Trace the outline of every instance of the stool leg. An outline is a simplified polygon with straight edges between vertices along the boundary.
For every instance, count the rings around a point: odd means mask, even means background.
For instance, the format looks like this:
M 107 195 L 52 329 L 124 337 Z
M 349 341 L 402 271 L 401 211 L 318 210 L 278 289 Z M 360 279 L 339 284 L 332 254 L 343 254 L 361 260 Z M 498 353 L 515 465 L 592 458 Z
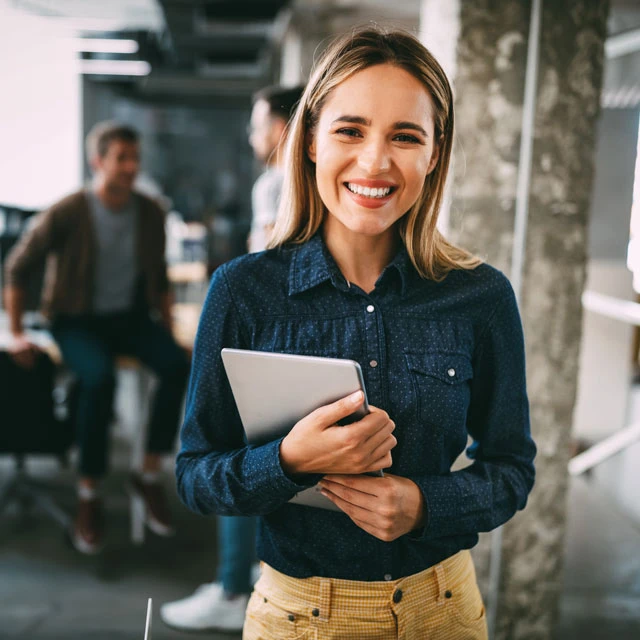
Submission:
M 137 371 L 138 400 L 139 404 L 137 414 L 138 423 L 132 444 L 131 461 L 131 468 L 135 471 L 141 471 L 146 448 L 146 443 L 149 414 L 149 404 L 152 391 L 153 381 L 150 373 L 142 368 Z
M 140 368 L 137 373 L 138 391 L 138 425 L 132 445 L 132 454 L 131 467 L 134 472 L 141 472 L 146 448 L 147 426 L 149 411 L 148 407 L 152 390 L 153 382 L 151 375 L 144 368 Z M 130 497 L 130 513 L 131 539 L 133 544 L 140 545 L 144 543 L 145 535 L 145 523 L 146 509 L 143 499 L 133 494 Z
M 131 494 L 130 497 L 130 513 L 131 535 L 132 542 L 137 545 L 140 545 L 144 543 L 145 535 L 145 506 L 144 501 L 140 496 Z

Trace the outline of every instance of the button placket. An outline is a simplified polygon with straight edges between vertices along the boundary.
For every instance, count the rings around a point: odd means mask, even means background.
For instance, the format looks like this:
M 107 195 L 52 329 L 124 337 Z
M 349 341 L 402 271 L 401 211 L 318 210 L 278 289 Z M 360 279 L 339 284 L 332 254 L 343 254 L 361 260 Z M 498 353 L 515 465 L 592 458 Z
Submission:
M 367 301 L 363 309 L 364 314 L 365 340 L 366 349 L 364 355 L 366 359 L 368 374 L 366 381 L 367 392 L 372 397 L 381 397 L 381 383 L 379 370 L 381 362 L 381 348 L 379 335 L 381 328 L 379 309 L 378 305 L 374 304 L 370 301 Z
M 374 304 L 368 304 L 365 308 L 366 312 L 365 317 L 365 325 L 367 332 L 372 338 L 377 337 L 378 331 L 378 326 L 377 319 L 375 314 L 376 308 Z M 378 354 L 369 349 L 369 355 L 374 357 L 369 359 L 369 369 L 376 369 L 379 363 L 379 359 Z M 367 345 L 370 346 L 377 345 L 378 341 L 375 339 L 367 340 Z

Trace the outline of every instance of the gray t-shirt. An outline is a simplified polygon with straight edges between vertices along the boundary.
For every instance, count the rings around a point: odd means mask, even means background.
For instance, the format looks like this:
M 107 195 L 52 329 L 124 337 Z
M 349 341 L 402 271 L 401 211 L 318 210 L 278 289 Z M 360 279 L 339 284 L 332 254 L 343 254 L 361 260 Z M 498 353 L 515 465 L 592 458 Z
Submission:
M 138 213 L 137 197 L 133 194 L 124 209 L 116 211 L 108 209 L 94 192 L 90 190 L 89 195 L 90 210 L 95 231 L 97 254 L 95 262 L 95 271 L 93 309 L 95 313 L 111 313 L 127 310 L 133 306 L 137 276 L 136 241 L 136 232 Z
M 254 184 L 252 191 L 252 219 L 249 252 L 264 251 L 268 237 L 264 229 L 275 224 L 284 176 L 282 171 L 276 167 L 271 167 L 261 174 Z

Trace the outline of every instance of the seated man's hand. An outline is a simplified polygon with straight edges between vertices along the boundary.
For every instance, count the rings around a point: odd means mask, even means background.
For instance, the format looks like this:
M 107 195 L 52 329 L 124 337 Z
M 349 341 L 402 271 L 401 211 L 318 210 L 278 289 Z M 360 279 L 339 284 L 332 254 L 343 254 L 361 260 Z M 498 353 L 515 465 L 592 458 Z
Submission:
M 34 367 L 37 355 L 40 351 L 39 347 L 28 339 L 27 335 L 20 333 L 22 334 L 13 334 L 8 350 L 9 354 L 17 365 L 28 369 Z

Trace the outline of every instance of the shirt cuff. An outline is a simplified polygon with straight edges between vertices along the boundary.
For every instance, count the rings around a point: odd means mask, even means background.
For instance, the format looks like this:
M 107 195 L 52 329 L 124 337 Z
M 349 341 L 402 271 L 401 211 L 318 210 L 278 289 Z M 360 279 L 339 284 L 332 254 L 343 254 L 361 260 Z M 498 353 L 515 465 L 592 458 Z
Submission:
M 315 485 L 322 478 L 322 474 L 300 474 L 293 477 L 287 475 L 281 465 L 279 451 L 283 437 L 275 441 L 256 447 L 250 447 L 245 460 L 246 476 L 253 479 L 251 491 L 259 491 L 276 492 L 288 498 L 301 491 Z
M 429 477 L 411 478 L 419 487 L 423 495 L 425 524 L 421 527 L 412 531 L 407 534 L 410 539 L 420 541 L 443 535 L 441 531 L 444 523 L 452 516 L 450 505 L 455 499 L 452 494 L 455 493 L 455 484 L 450 476 L 427 476 Z

